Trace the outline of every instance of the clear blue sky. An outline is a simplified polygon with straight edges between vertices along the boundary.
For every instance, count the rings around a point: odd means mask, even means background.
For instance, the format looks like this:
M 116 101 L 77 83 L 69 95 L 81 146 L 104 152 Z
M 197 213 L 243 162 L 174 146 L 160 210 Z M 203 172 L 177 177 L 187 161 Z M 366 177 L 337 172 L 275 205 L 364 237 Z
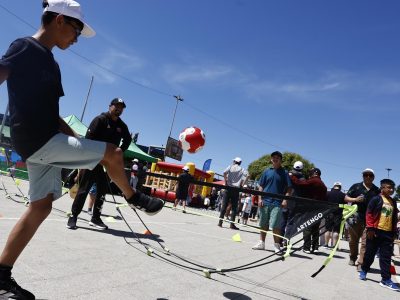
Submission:
M 329 187 L 336 181 L 341 181 L 346 189 L 352 184 L 361 180 L 361 171 L 368 166 L 376 171 L 376 183 L 388 174 L 385 168 L 392 168 L 390 177 L 400 184 L 398 125 L 398 116 L 400 112 L 400 2 L 393 0 L 380 1 L 360 0 L 313 1 L 227 0 L 129 0 L 107 1 L 81 0 L 87 21 L 97 32 L 96 38 L 82 39 L 68 51 L 53 50 L 61 68 L 65 95 L 61 100 L 61 116 L 81 115 L 91 76 L 95 78 L 84 120 L 86 124 L 99 113 L 107 110 L 110 99 L 121 96 L 129 105 L 122 116 L 132 132 L 140 132 L 138 143 L 149 145 L 164 145 L 168 135 L 176 102 L 172 95 L 180 95 L 185 99 L 178 108 L 172 136 L 177 138 L 181 130 L 191 125 L 203 128 L 207 138 L 205 148 L 197 154 L 184 154 L 183 162 L 193 161 L 200 169 L 205 159 L 212 158 L 211 168 L 220 174 L 236 155 L 242 157 L 244 166 L 273 150 L 297 152 L 322 169 L 322 178 Z M 4 53 L 12 41 L 18 37 L 32 35 L 36 29 L 40 26 L 41 1 L 0 0 L 0 52 Z M 0 86 L 0 111 L 4 111 L 7 99 L 6 84 Z

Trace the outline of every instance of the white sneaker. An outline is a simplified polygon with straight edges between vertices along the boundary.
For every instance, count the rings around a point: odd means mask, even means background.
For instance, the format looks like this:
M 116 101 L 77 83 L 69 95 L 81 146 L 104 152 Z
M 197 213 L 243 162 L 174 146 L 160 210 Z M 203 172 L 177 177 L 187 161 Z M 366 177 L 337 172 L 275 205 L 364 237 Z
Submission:
M 257 241 L 259 242 L 251 248 L 254 250 L 265 250 L 265 242 L 264 242 L 260 240 L 261 241 Z
M 274 249 L 275 253 L 277 253 L 281 252 L 280 244 L 278 243 L 274 243 Z

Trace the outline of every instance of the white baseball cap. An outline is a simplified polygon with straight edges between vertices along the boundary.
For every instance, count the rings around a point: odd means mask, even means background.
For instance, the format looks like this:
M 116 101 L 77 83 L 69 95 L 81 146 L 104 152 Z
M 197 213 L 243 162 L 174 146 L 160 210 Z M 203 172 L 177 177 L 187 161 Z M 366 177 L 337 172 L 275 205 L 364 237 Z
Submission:
M 187 171 L 189 171 L 189 167 L 185 165 L 182 169 L 182 170 Z
M 237 157 L 233 159 L 234 162 L 241 163 L 242 161 L 243 160 L 239 157 Z
M 370 173 L 374 174 L 374 173 L 373 169 L 369 168 L 367 168 L 363 170 L 362 174 L 366 173 Z
M 84 16 L 82 12 L 80 4 L 78 2 L 71 0 L 48 0 L 48 6 L 44 8 L 44 12 L 48 11 L 53 12 L 70 17 L 74 18 L 82 22 L 84 26 L 80 34 L 85 37 L 91 37 L 95 36 L 95 32 L 88 24 L 84 22 Z
M 302 162 L 301 161 L 297 161 L 293 164 L 295 165 L 293 166 L 295 170 L 302 170 L 303 168 L 304 167 Z
M 340 182 L 334 182 L 333 186 L 342 186 L 342 183 Z
M 136 159 L 136 158 L 131 161 L 137 163 L 139 162 L 138 159 Z

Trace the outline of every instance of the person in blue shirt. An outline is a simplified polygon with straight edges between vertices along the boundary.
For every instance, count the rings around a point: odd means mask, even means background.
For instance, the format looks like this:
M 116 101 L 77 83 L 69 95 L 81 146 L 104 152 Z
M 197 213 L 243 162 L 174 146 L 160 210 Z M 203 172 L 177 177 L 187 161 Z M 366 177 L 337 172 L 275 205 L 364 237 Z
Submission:
M 281 251 L 280 246 L 281 239 L 279 236 L 281 232 L 280 227 L 280 223 L 282 212 L 282 208 L 287 208 L 287 201 L 285 200 L 268 197 L 262 197 L 258 202 L 260 210 L 260 217 L 259 226 L 264 231 L 260 231 L 260 241 L 251 249 L 258 250 L 265 250 L 265 245 L 266 231 L 272 228 L 274 235 L 274 249 L 277 254 Z M 272 167 L 265 169 L 262 174 L 259 181 L 259 190 L 265 192 L 283 195 L 291 195 L 292 191 L 292 184 L 287 171 L 282 166 L 282 153 L 278 151 L 274 151 L 271 155 L 271 159 Z

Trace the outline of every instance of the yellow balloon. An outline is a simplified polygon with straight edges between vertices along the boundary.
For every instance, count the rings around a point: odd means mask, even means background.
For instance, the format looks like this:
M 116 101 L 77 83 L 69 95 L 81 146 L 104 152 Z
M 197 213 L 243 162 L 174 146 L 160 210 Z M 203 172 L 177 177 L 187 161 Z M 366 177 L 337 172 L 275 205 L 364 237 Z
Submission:
M 18 187 L 21 181 L 20 180 L 20 179 L 15 179 L 15 182 Z

